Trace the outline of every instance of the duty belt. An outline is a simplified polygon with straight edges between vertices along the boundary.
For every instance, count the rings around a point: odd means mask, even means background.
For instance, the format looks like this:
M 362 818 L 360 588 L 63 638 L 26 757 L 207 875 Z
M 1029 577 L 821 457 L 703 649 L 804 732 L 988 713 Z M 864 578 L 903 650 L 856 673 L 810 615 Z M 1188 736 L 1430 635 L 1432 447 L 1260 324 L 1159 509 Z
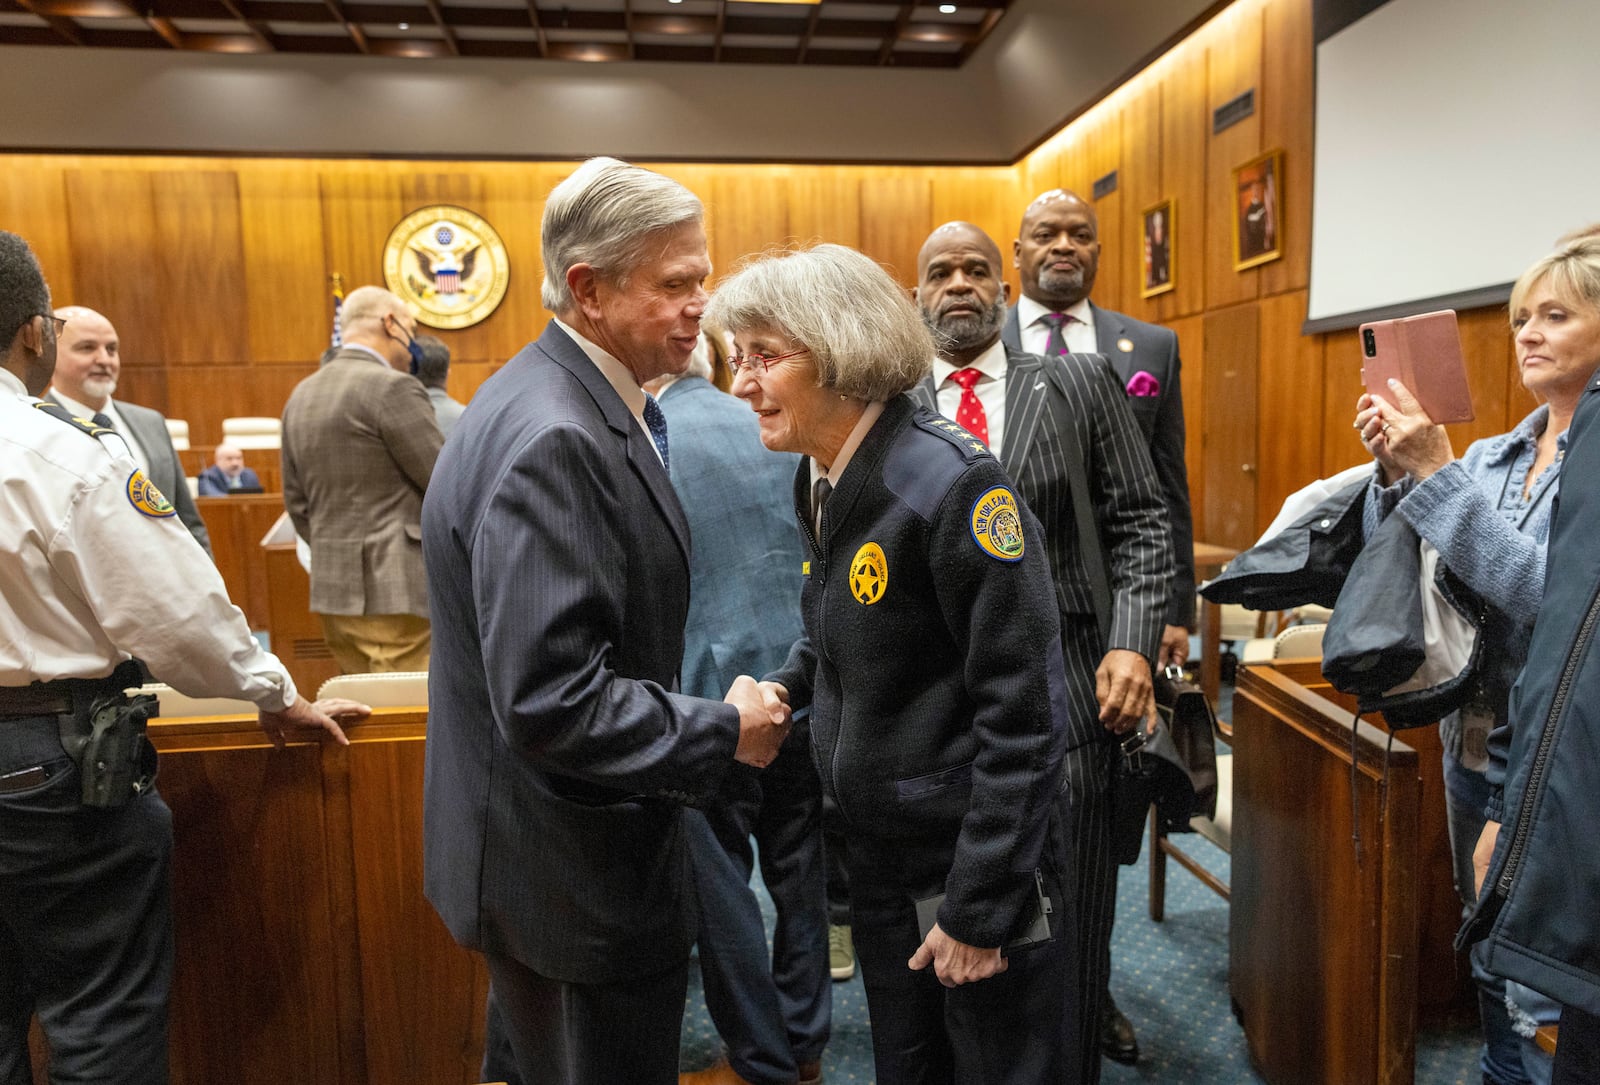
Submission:
M 73 705 L 71 680 L 58 680 L 53 682 L 35 683 L 26 687 L 0 687 L 0 720 L 58 715 L 70 713 Z

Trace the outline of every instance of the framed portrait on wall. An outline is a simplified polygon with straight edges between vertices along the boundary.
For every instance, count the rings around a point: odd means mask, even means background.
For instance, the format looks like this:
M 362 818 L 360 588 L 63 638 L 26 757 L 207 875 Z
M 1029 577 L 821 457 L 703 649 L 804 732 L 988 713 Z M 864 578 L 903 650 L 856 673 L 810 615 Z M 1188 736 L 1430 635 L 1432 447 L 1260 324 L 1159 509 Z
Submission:
M 1141 297 L 1148 298 L 1173 290 L 1175 262 L 1174 201 L 1169 197 L 1145 209 L 1142 214 L 1142 232 L 1143 236 Z
M 1235 217 L 1234 244 L 1235 270 L 1242 270 L 1278 259 L 1282 254 L 1281 221 L 1281 204 L 1283 155 L 1282 150 L 1272 150 L 1234 169 Z

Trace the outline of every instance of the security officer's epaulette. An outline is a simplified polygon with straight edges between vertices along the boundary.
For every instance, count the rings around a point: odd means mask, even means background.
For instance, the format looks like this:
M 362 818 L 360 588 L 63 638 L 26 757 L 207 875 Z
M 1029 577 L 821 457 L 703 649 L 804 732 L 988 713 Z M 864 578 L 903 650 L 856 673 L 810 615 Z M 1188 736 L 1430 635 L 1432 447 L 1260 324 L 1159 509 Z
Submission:
M 34 405 L 35 410 L 44 411 L 52 417 L 58 419 L 74 429 L 81 430 L 92 437 L 97 438 L 102 434 L 115 434 L 116 429 L 108 429 L 81 418 L 74 418 L 68 409 L 60 403 L 52 403 L 48 400 L 39 400 Z
M 96 425 L 89 421 L 74 416 L 59 404 L 48 400 L 40 400 L 32 404 L 35 408 L 79 430 L 89 436 L 98 439 L 101 434 L 115 434 L 116 430 Z
M 958 424 L 940 416 L 920 414 L 912 420 L 917 427 L 946 441 L 960 450 L 965 461 L 969 462 L 992 455 L 986 445 Z

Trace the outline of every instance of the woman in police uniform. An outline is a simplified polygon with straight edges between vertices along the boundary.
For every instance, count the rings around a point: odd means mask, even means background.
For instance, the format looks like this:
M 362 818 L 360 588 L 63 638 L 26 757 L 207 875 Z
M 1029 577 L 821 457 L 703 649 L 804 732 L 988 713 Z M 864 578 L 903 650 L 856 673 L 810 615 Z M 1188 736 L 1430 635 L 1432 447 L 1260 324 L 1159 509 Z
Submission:
M 774 680 L 795 709 L 810 708 L 814 752 L 824 784 L 841 811 L 849 846 L 853 930 L 869 1003 L 879 1082 L 1075 1082 L 1070 914 L 1071 886 L 1059 793 L 1067 710 L 1056 615 L 1041 531 L 996 460 L 970 434 L 902 396 L 927 372 L 935 348 L 907 295 L 872 260 L 844 247 L 823 245 L 750 264 L 721 286 L 705 317 L 734 334 L 733 391 L 756 411 L 766 447 L 806 455 L 793 489 L 807 558 L 800 570 L 772 570 L 780 591 L 791 590 L 799 573 L 806 633 Z

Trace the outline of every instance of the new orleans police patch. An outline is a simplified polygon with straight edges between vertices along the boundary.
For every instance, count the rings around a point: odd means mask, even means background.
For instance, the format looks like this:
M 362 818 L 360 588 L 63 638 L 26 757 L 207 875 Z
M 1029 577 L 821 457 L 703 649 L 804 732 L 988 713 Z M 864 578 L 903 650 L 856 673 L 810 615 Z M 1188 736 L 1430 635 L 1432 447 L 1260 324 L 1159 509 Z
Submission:
M 128 479 L 126 490 L 129 501 L 140 513 L 152 518 L 163 518 L 175 515 L 174 507 L 153 483 L 144 474 L 142 470 L 136 469 Z
M 874 542 L 868 542 L 859 548 L 852 561 L 849 576 L 850 590 L 857 601 L 865 605 L 872 605 L 883 597 L 887 584 L 887 566 L 886 557 L 881 547 Z
M 975 540 L 984 552 L 1001 561 L 1016 562 L 1022 558 L 1024 551 L 1023 527 L 1017 500 L 1007 487 L 995 487 L 982 494 L 974 504 L 971 515 L 971 530 Z

